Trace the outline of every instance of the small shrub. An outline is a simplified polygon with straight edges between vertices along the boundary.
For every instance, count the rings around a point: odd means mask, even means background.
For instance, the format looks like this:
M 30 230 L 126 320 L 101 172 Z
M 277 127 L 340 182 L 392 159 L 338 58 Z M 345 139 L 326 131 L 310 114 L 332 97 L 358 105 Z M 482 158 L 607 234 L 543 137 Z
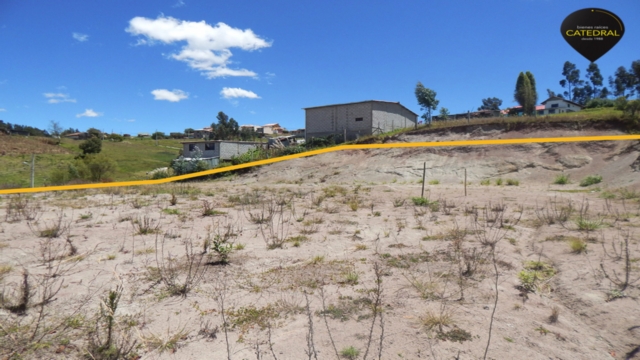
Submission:
M 394 208 L 397 208 L 403 206 L 405 202 L 405 199 L 397 198 L 393 200 L 393 204 Z
M 602 180 L 602 176 L 598 175 L 590 175 L 585 178 L 580 182 L 580 186 L 583 187 L 584 187 L 600 183 Z
M 570 242 L 570 247 L 572 252 L 578 254 L 586 252 L 587 248 L 587 243 L 581 239 L 575 238 L 577 239 L 572 239 Z
M 495 182 L 496 186 L 499 186 L 503 184 L 503 179 L 501 178 L 497 178 Z
M 519 184 L 519 180 L 513 179 L 507 179 L 506 181 L 506 185 L 509 186 L 518 186 Z
M 480 185 L 481 185 L 485 186 L 490 185 L 490 179 L 485 179 L 480 181 Z
M 517 275 L 521 283 L 521 287 L 526 291 L 532 292 L 539 288 L 539 283 L 548 279 L 552 277 L 556 272 L 552 266 L 540 261 L 528 261 L 525 265 L 523 270 Z
M 353 360 L 357 359 L 361 351 L 351 346 L 348 347 L 344 348 L 341 351 L 341 356 L 345 358 L 351 360 Z
M 430 185 L 436 185 L 440 184 L 440 181 L 436 179 L 432 180 L 431 180 L 427 183 Z
M 576 224 L 579 230 L 584 231 L 592 231 L 596 230 L 601 227 L 602 223 L 602 221 L 591 220 L 584 218 L 580 218 L 576 220 Z
M 561 174 L 557 176 L 556 177 L 553 183 L 553 184 L 560 185 L 565 185 L 569 183 L 569 176 L 565 174 Z

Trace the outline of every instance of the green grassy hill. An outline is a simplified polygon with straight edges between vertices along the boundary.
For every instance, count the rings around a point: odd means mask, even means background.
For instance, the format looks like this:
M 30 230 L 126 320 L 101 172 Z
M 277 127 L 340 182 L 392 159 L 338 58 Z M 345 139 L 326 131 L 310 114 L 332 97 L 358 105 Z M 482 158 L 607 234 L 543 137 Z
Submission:
M 44 186 L 51 171 L 57 168 L 62 167 L 73 160 L 75 156 L 82 153 L 78 146 L 83 141 L 63 139 L 60 145 L 51 144 L 52 139 L 32 137 L 28 138 L 19 136 L 1 136 L 0 141 L 1 145 L 0 154 L 4 151 L 4 155 L 0 156 L 0 188 L 15 187 L 30 187 L 30 165 L 23 164 L 23 162 L 31 163 L 31 152 L 36 153 L 35 179 L 35 186 Z M 129 139 L 122 142 L 102 141 L 102 153 L 108 156 L 117 163 L 118 169 L 113 177 L 113 181 L 120 181 L 145 179 L 147 171 L 166 166 L 177 156 L 181 147 L 180 140 L 171 139 L 159 140 L 157 147 L 154 139 Z

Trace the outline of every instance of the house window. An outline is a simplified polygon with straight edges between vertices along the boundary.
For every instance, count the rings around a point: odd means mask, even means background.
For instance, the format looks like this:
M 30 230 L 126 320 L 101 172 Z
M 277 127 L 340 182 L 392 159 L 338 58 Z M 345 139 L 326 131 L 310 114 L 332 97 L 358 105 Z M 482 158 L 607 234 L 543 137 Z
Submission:
M 558 104 L 551 104 L 551 108 L 557 108 L 558 106 Z
M 359 118 L 355 118 L 355 121 L 363 121 L 363 118 L 361 117 Z
M 205 151 L 210 150 L 215 150 L 215 143 L 205 143 Z
M 551 114 L 555 114 L 555 109 L 550 109 L 548 113 Z
M 196 144 L 189 144 L 189 152 L 191 152 L 195 151 Z

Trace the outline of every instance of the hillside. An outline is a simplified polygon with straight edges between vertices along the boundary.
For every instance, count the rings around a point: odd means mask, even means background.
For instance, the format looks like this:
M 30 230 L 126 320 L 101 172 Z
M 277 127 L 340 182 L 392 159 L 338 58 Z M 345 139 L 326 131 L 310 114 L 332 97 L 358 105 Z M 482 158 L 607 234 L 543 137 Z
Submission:
M 30 167 L 22 162 L 31 162 L 31 154 L 36 153 L 36 163 L 35 182 L 36 186 L 44 186 L 47 177 L 53 169 L 63 166 L 81 152 L 78 146 L 82 141 L 67 139 L 62 139 L 60 145 L 54 145 L 54 139 L 48 138 L 13 136 L 0 135 L 0 154 L 5 154 L 0 157 L 0 178 L 0 187 L 14 186 L 29 187 Z M 147 139 L 131 139 L 121 142 L 103 141 L 102 152 L 117 162 L 118 168 L 112 180 L 119 181 L 145 179 L 148 171 L 161 167 L 166 167 L 178 154 L 181 147 L 180 140 L 169 139 L 159 140 L 157 147 L 155 140 Z
M 0 280 L 5 290 L 0 317 L 0 325 L 11 333 L 0 345 L 0 356 L 18 351 L 24 358 L 81 359 L 89 351 L 97 352 L 91 330 L 106 332 L 106 317 L 99 310 L 109 290 L 121 295 L 112 336 L 122 349 L 136 340 L 131 359 L 261 358 L 298 359 L 315 350 L 319 359 L 397 358 L 402 359 L 480 359 L 487 350 L 487 358 L 568 359 L 637 359 L 640 353 L 640 267 L 640 141 L 606 142 L 357 150 L 341 151 L 272 164 L 215 180 L 148 186 L 0 197 Z M 390 136 L 382 141 L 403 142 L 623 134 L 624 130 L 612 123 L 577 127 L 557 124 L 515 128 L 479 125 L 474 128 L 423 131 Z M 24 270 L 30 275 L 32 292 L 41 295 L 65 282 L 54 300 L 41 306 L 36 298 L 26 305 L 26 315 L 18 314 Z M 53 331 L 37 326 L 41 309 Z M 421 196 L 423 163 L 427 166 L 424 200 Z M 590 175 L 591 184 L 579 184 Z M 464 168 L 468 179 L 465 196 Z M 567 183 L 556 183 L 562 174 Z

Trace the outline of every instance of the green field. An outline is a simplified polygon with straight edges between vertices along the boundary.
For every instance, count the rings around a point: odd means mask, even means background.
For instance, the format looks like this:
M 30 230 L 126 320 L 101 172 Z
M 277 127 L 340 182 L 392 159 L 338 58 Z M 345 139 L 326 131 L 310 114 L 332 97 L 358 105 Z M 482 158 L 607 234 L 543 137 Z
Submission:
M 77 146 L 83 141 L 63 139 L 60 145 L 47 145 L 34 138 L 14 137 L 3 136 L 0 140 L 5 142 L 6 154 L 0 157 L 0 188 L 7 187 L 30 187 L 30 168 L 31 156 L 29 149 L 37 152 L 35 162 L 35 186 L 43 186 L 47 184 L 47 179 L 52 170 L 64 166 L 82 152 Z M 108 156 L 116 162 L 118 167 L 113 177 L 114 181 L 138 180 L 147 178 L 146 172 L 158 168 L 168 166 L 171 160 L 177 157 L 181 147 L 180 140 L 170 139 L 158 140 L 158 147 L 156 141 L 151 139 L 128 139 L 122 142 L 102 141 L 102 153 Z M 69 153 L 60 155 L 60 148 Z M 30 164 L 26 166 L 23 161 Z M 6 146 L 13 144 L 13 147 Z

